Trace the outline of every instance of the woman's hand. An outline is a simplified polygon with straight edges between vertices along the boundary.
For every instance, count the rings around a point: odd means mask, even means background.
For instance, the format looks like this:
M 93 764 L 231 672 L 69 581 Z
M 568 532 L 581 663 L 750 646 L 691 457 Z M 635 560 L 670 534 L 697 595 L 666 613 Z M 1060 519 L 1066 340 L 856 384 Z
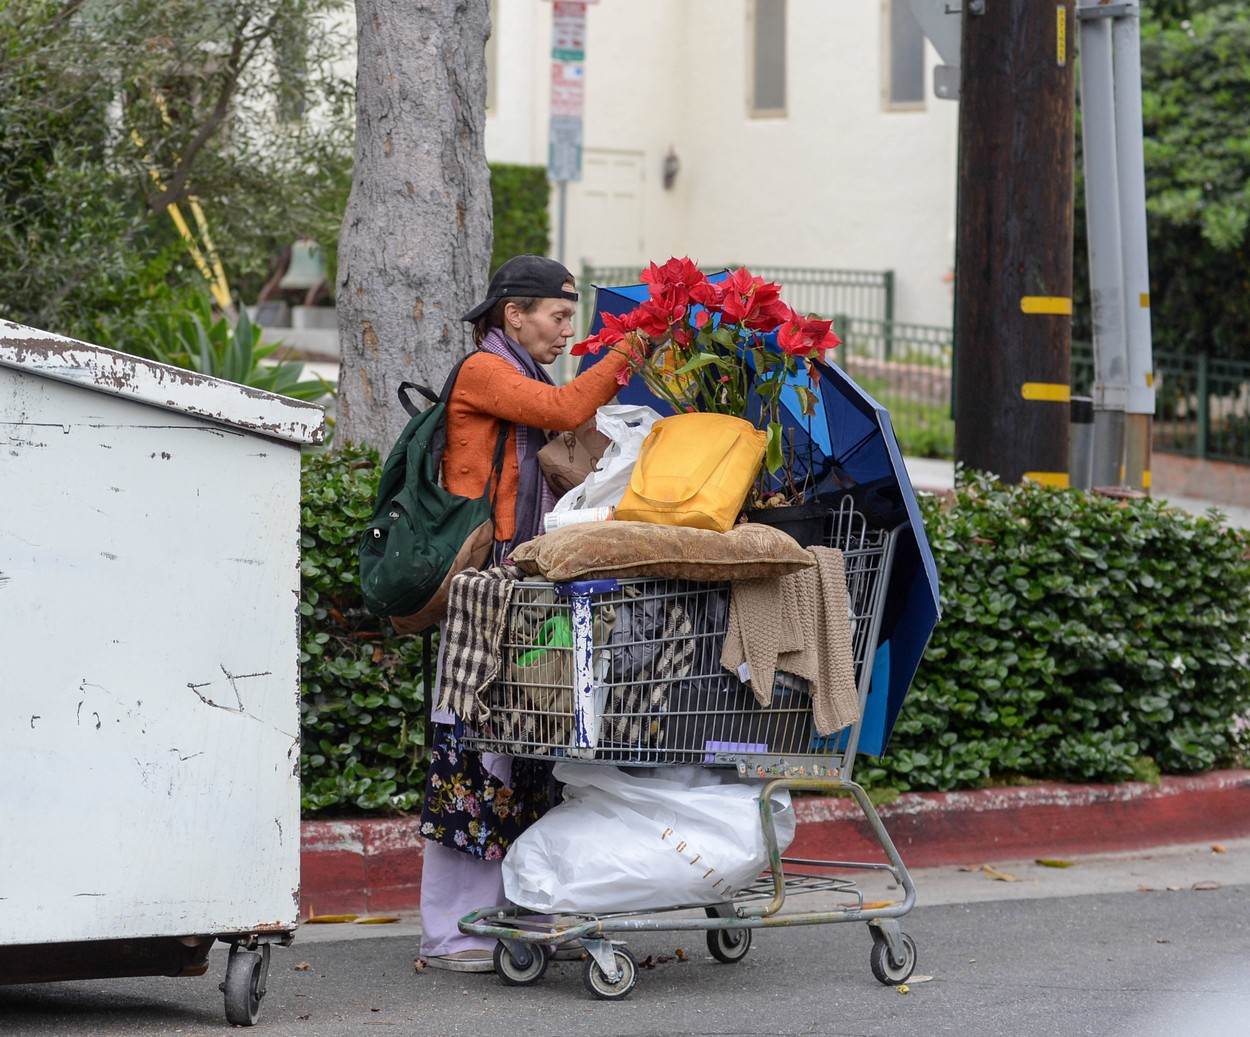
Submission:
M 655 346 L 653 339 L 644 332 L 640 330 L 636 330 L 630 333 L 634 346 L 643 359 L 649 358 Z

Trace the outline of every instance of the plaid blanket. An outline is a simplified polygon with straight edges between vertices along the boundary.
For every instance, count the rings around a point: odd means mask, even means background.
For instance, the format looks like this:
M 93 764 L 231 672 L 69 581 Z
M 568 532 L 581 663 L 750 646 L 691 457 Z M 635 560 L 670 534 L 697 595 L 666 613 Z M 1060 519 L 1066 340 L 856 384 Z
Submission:
M 500 670 L 500 645 L 515 584 L 521 574 L 515 567 L 496 566 L 482 571 L 468 569 L 454 577 L 451 583 L 446 621 L 443 634 L 445 653 L 438 708 L 447 709 L 467 723 L 480 724 L 490 717 L 490 709 L 485 693 Z

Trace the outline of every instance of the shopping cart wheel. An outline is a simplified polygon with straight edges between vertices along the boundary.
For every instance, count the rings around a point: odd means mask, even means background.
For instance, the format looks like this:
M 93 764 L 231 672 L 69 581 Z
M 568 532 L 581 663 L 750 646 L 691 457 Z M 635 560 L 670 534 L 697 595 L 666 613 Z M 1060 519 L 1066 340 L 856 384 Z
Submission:
M 914 940 L 907 933 L 900 933 L 899 938 L 903 947 L 903 961 L 895 962 L 891 957 L 887 940 L 873 929 L 873 945 L 870 957 L 870 965 L 873 975 L 880 983 L 891 986 L 896 986 L 905 982 L 911 975 L 916 965 L 917 951 Z
M 545 973 L 548 963 L 548 954 L 541 945 L 531 944 L 524 946 L 530 956 L 524 965 L 520 964 L 512 951 L 502 940 L 495 945 L 493 957 L 496 974 L 503 984 L 511 986 L 522 986 L 536 983 Z
M 709 929 L 706 934 L 708 949 L 712 956 L 722 963 L 733 964 L 742 960 L 749 951 L 752 940 L 752 930 L 749 928 Z
M 264 995 L 268 969 L 269 945 L 263 943 L 260 950 L 243 950 L 235 943 L 230 950 L 225 979 L 221 987 L 224 993 L 225 1013 L 228 1022 L 237 1026 L 254 1026 L 259 1018 L 261 1001 Z
M 630 950 L 623 946 L 613 946 L 615 962 L 620 974 L 615 984 L 610 982 L 594 957 L 588 957 L 583 974 L 583 983 L 594 997 L 604 1000 L 621 1000 L 628 996 L 636 986 L 638 975 L 638 966 L 636 958 Z

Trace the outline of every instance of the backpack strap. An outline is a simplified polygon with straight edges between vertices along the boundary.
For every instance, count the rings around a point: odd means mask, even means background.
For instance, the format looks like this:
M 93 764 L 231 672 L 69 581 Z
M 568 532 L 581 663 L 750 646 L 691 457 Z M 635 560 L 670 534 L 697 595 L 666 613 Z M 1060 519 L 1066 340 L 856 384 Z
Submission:
M 441 393 L 436 396 L 430 387 L 411 382 L 402 382 L 398 390 L 399 402 L 410 415 L 415 416 L 419 413 L 406 393 L 411 390 L 416 390 L 433 404 L 447 404 L 462 366 L 474 353 L 470 353 L 458 361 L 448 374 Z M 490 494 L 491 515 L 494 516 L 495 504 L 502 479 L 503 459 L 511 423 L 501 420 L 492 460 L 491 469 L 482 495 Z M 446 415 L 432 439 L 431 450 L 435 460 L 436 470 L 441 467 L 446 441 Z
M 408 395 L 409 391 L 416 390 L 432 404 L 439 402 L 439 397 L 427 386 L 412 382 L 405 381 L 400 383 L 397 393 L 400 404 L 411 418 L 417 416 L 420 412 Z
M 430 386 L 408 381 L 401 382 L 398 388 L 397 393 L 400 404 L 410 416 L 414 417 L 420 412 L 409 397 L 408 393 L 414 390 L 427 399 L 430 404 L 447 403 L 457 377 L 463 364 L 475 353 L 470 353 L 458 361 L 448 374 L 441 392 L 436 394 Z

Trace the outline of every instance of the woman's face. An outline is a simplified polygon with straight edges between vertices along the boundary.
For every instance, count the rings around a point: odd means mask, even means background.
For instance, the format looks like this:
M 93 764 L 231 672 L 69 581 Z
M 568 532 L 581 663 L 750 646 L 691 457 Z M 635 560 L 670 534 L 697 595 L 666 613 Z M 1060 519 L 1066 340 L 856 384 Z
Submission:
M 537 305 L 527 313 L 514 306 L 505 307 L 505 321 L 509 333 L 528 353 L 537 363 L 550 364 L 563 352 L 568 339 L 573 335 L 572 321 L 575 311 L 574 305 L 571 301 L 555 298 L 540 299 Z M 565 287 L 572 291 L 572 284 L 566 283 Z

